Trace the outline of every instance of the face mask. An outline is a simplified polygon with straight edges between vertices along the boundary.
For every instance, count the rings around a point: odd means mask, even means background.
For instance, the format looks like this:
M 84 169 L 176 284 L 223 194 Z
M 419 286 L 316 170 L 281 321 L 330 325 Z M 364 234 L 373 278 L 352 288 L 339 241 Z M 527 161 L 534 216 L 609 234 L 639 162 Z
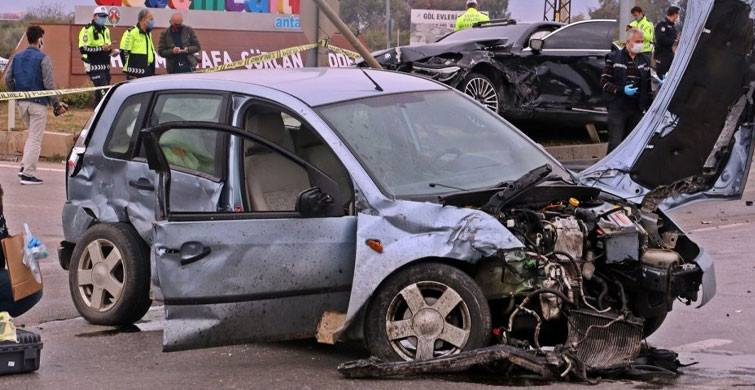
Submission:
M 154 25 L 154 20 L 153 20 L 149 22 L 146 27 L 146 31 L 151 31 L 153 29 Z
M 642 43 L 634 43 L 631 45 L 631 49 L 632 53 L 637 54 L 641 53 L 644 47 L 644 44 Z
M 106 17 L 98 17 L 95 19 L 95 23 L 100 26 L 102 26 L 104 25 L 106 21 Z

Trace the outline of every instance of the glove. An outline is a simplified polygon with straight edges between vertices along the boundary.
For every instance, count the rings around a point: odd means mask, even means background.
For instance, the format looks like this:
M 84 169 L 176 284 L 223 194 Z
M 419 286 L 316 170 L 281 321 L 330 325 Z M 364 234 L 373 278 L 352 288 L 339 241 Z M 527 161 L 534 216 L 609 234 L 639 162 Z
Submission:
M 662 86 L 663 85 L 665 81 L 666 75 L 662 76 L 664 77 L 658 79 L 659 86 Z
M 625 96 L 633 96 L 637 93 L 638 89 L 638 88 L 633 86 L 630 84 L 629 84 L 624 87 L 624 92 Z

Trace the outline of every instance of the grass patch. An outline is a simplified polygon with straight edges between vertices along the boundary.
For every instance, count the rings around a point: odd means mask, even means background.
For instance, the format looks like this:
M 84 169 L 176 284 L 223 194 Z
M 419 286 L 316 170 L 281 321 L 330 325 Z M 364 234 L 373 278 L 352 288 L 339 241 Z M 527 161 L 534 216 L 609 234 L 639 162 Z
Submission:
M 88 120 L 94 109 L 86 108 L 79 108 L 71 107 L 69 111 L 64 115 L 55 117 L 51 105 L 48 108 L 48 119 L 46 127 L 46 131 L 69 133 L 76 134 L 81 130 Z M 0 104 L 0 131 L 7 131 L 8 115 L 8 102 L 3 100 Z M 21 119 L 18 109 L 16 109 L 16 114 L 14 130 L 19 131 L 28 130 Z

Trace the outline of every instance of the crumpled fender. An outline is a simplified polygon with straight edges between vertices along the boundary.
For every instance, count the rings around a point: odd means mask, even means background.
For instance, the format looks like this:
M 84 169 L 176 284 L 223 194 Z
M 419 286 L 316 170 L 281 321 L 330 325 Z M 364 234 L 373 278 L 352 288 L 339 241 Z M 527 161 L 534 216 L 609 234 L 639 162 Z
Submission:
M 363 210 L 358 214 L 356 260 L 351 293 L 345 322 L 335 333 L 336 339 L 347 329 L 375 291 L 385 279 L 398 269 L 410 263 L 429 258 L 441 258 L 457 260 L 473 264 L 483 258 L 492 256 L 500 250 L 505 250 L 525 247 L 522 243 L 495 218 L 481 211 L 437 204 L 398 200 L 392 201 L 384 200 L 378 209 L 382 211 L 378 214 L 373 209 Z M 364 244 L 368 239 L 379 240 L 383 248 L 382 254 Z

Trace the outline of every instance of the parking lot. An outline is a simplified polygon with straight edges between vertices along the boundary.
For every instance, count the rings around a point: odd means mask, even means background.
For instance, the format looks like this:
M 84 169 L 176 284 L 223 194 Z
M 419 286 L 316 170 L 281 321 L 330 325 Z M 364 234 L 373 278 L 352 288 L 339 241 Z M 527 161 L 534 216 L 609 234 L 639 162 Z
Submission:
M 60 268 L 53 253 L 42 265 L 45 287 L 43 300 L 33 310 L 16 320 L 18 324 L 41 334 L 43 338 L 42 364 L 39 372 L 2 378 L 3 387 L 17 389 L 49 389 L 91 386 L 114 389 L 139 388 L 181 389 L 189 387 L 282 389 L 287 388 L 344 388 L 387 389 L 400 388 L 457 389 L 482 388 L 490 385 L 521 387 L 540 384 L 542 388 L 574 388 L 586 386 L 582 384 L 547 383 L 517 380 L 481 373 L 468 373 L 424 377 L 417 380 L 398 379 L 382 380 L 344 380 L 335 369 L 340 362 L 367 357 L 368 353 L 361 345 L 341 344 L 334 346 L 318 344 L 313 340 L 279 343 L 260 343 L 185 352 L 162 353 L 161 347 L 163 321 L 162 307 L 154 306 L 143 320 L 134 327 L 117 329 L 90 325 L 78 316 L 72 304 L 67 284 L 68 274 Z M 673 213 L 674 219 L 716 258 L 718 292 L 714 300 L 701 310 L 677 304 L 660 330 L 648 340 L 652 345 L 669 348 L 679 352 L 682 363 L 699 363 L 682 370 L 683 374 L 675 378 L 655 378 L 650 381 L 613 380 L 604 382 L 601 388 L 632 389 L 665 388 L 755 388 L 755 342 L 750 325 L 755 321 L 755 263 L 751 254 L 755 249 L 755 223 L 755 206 L 746 206 L 746 200 L 755 200 L 755 188 L 751 184 L 741 201 L 699 203 Z M 17 166 L 13 163 L 1 163 L 0 182 L 3 186 L 5 213 L 12 233 L 19 232 L 23 222 L 28 222 L 37 236 L 52 249 L 62 239 L 61 210 L 65 195 L 64 173 L 61 164 L 47 164 L 40 173 L 44 186 L 20 187 L 16 178 Z

